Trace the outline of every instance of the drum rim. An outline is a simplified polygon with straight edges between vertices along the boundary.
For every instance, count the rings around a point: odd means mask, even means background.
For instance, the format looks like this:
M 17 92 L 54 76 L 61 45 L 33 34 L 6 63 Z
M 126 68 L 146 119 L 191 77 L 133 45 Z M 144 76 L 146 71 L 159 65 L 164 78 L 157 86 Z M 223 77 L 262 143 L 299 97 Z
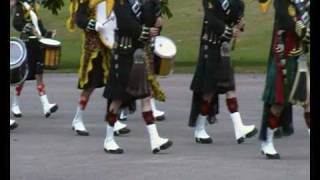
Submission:
M 13 83 L 10 82 L 11 87 L 12 86 L 15 86 L 21 84 L 22 83 L 26 80 L 29 73 L 29 69 L 27 68 L 25 72 L 24 76 L 19 82 Z
M 19 60 L 15 61 L 17 62 L 13 64 L 11 64 L 11 59 L 10 62 L 10 70 L 19 67 L 26 61 L 27 51 L 25 44 L 21 39 L 15 37 L 11 37 L 10 39 L 10 43 L 14 43 L 18 45 L 22 50 L 23 51 L 21 57 L 20 55 Z M 10 51 L 11 53 L 11 50 Z
M 174 47 L 174 51 L 173 55 L 168 56 L 159 54 L 160 53 L 156 51 L 156 48 L 154 49 L 154 53 L 160 57 L 163 58 L 171 58 L 171 59 L 175 57 L 177 52 L 177 48 L 174 42 L 174 41 L 169 38 L 165 36 L 163 36 L 159 35 L 161 36 L 156 36 L 155 39 L 155 47 L 156 47 L 156 43 L 157 39 L 163 39 L 171 43 L 172 43 L 173 47 Z
M 61 44 L 61 42 L 55 39 L 49 38 L 42 38 L 38 41 L 41 43 L 45 45 L 52 46 L 60 46 Z M 48 40 L 52 42 L 56 42 L 56 44 L 51 44 L 47 42 L 44 42 Z

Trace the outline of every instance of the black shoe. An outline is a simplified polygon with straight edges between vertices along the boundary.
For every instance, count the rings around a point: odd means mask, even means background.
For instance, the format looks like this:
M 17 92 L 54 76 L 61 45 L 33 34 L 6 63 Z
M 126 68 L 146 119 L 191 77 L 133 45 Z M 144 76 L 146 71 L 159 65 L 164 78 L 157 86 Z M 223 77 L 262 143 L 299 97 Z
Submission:
M 240 144 L 244 142 L 246 140 L 244 139 L 246 138 L 242 137 L 238 139 L 237 138 L 237 143 Z
M 53 113 L 57 111 L 58 109 L 58 105 L 56 104 L 51 108 L 50 109 L 50 113 Z
M 258 133 L 258 129 L 257 128 L 253 128 L 255 129 L 245 135 L 246 138 L 250 138 L 257 134 Z
M 50 114 L 53 113 L 57 111 L 58 110 L 58 106 L 56 103 L 54 106 L 50 108 L 50 112 L 47 112 L 45 115 L 46 118 L 48 118 L 52 115 Z
M 117 136 L 127 134 L 129 134 L 131 131 L 129 128 L 125 127 L 117 131 L 114 131 L 114 135 Z
M 278 154 L 269 154 L 262 151 L 261 152 L 262 154 L 266 156 L 267 159 L 280 159 L 280 154 L 276 153 Z
M 211 144 L 212 142 L 212 138 L 208 137 L 210 138 L 195 138 L 195 140 L 197 143 L 204 144 Z
M 103 150 L 107 153 L 114 154 L 122 154 L 124 152 L 123 149 L 120 148 L 115 150 L 109 150 L 105 149 Z
M 294 130 L 292 126 L 291 128 L 283 128 L 282 131 L 282 135 L 286 137 L 289 136 L 293 135 L 294 134 Z
M 216 116 L 212 116 L 212 117 L 208 119 L 208 123 L 210 124 L 214 124 L 218 122 L 218 118 L 217 120 Z
M 46 118 L 49 118 L 51 115 L 50 111 L 49 113 L 48 111 L 45 115 Z
M 163 116 L 159 116 L 155 117 L 156 121 L 162 121 L 166 119 L 165 116 L 166 115 L 161 115 Z
M 159 150 L 165 150 L 172 146 L 173 144 L 173 142 L 169 140 L 167 142 L 162 145 L 158 148 L 156 148 L 152 150 L 153 154 L 155 154 L 159 152 L 161 151 Z
M 16 114 L 12 112 L 13 116 L 17 118 L 21 118 L 22 116 L 22 114 L 21 113 L 17 114 Z
M 10 126 L 10 130 L 16 129 L 18 126 L 19 125 L 15 122 L 11 125 Z
M 85 131 L 77 130 L 74 129 L 76 128 L 72 127 L 72 130 L 75 131 L 78 135 L 83 136 L 89 136 L 89 132 Z
M 282 137 L 282 132 L 279 127 L 274 133 L 274 138 L 277 138 L 278 139 Z

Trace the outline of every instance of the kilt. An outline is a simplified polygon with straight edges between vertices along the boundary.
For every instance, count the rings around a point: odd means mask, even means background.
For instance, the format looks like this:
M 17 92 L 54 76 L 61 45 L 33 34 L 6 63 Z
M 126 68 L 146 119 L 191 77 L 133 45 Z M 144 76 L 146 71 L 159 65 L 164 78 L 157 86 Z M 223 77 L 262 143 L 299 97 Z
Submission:
M 78 89 L 100 88 L 105 86 L 109 73 L 109 62 L 111 54 L 111 50 L 104 46 L 100 40 L 96 32 L 84 32 L 83 37 L 83 45 L 82 54 L 80 60 L 80 65 L 78 73 Z
M 38 38 L 30 38 L 26 41 L 25 41 L 27 52 L 27 58 L 28 68 L 29 72 L 26 80 L 35 80 L 35 75 L 38 74 L 43 74 L 44 65 L 43 52 L 41 51 L 40 44 Z
M 190 88 L 192 90 L 195 92 L 208 93 L 212 93 L 223 94 L 227 92 L 235 89 L 234 73 L 233 68 L 231 64 L 230 58 L 222 58 L 220 52 L 220 45 L 213 45 L 208 43 L 202 42 L 200 48 L 199 58 Z
M 130 79 L 131 71 L 133 66 L 134 58 L 133 60 L 133 55 L 136 49 L 137 48 L 132 48 L 128 50 L 127 49 L 125 53 L 120 49 L 115 49 L 111 59 L 111 65 L 109 77 L 104 91 L 103 96 L 104 97 L 109 100 L 120 100 L 124 103 L 129 102 L 131 102 L 137 99 L 142 99 L 151 95 L 151 93 L 150 92 L 146 94 L 139 96 L 134 96 L 128 92 L 128 88 Z M 150 86 L 148 81 L 146 79 L 145 82 L 136 82 L 139 83 L 143 83 L 148 86 Z

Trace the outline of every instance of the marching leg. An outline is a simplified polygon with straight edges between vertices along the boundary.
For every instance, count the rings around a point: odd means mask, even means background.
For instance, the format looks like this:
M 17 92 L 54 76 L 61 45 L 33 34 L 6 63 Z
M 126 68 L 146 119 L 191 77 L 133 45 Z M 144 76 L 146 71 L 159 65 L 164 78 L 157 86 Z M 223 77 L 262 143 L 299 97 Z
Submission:
M 238 111 L 238 107 L 237 98 L 235 97 L 231 98 L 227 98 L 226 101 L 227 106 L 230 113 L 231 118 L 233 123 L 235 135 L 236 140 L 238 144 L 243 143 L 245 138 L 249 138 L 254 136 L 258 131 L 257 128 L 256 129 L 254 125 L 249 125 L 247 126 L 243 124 L 240 114 Z
M 13 114 L 14 117 L 22 117 L 22 113 L 19 106 L 20 102 L 19 98 L 21 94 L 21 92 L 23 88 L 23 84 L 19 84 L 21 85 L 17 85 L 15 89 L 16 92 L 13 97 L 12 101 L 12 105 L 11 110 Z
M 142 110 L 143 111 L 142 114 L 144 120 L 146 124 L 146 126 L 149 136 L 151 148 L 151 150 L 154 154 L 160 152 L 160 150 L 164 150 L 167 149 L 172 146 L 173 142 L 167 138 L 161 138 L 158 133 L 157 127 L 155 123 L 155 119 L 152 112 L 151 107 L 147 107 L 149 106 L 148 103 L 150 103 L 150 99 L 148 98 L 141 100 Z
M 83 136 L 89 136 L 89 133 L 85 127 L 84 123 L 83 122 L 83 113 L 87 105 L 89 98 L 89 97 L 87 98 L 84 96 L 81 96 L 80 99 L 75 116 L 72 122 L 72 128 L 78 135 Z M 81 94 L 83 95 L 85 93 Z
M 261 153 L 265 155 L 267 159 L 280 159 L 280 155 L 277 152 L 274 146 L 273 141 L 274 134 L 275 130 L 279 127 L 279 117 L 277 117 L 271 113 L 270 113 L 268 121 L 269 125 L 269 126 L 267 129 L 266 136 L 266 140 L 264 141 L 262 141 L 261 148 Z
M 208 144 L 212 143 L 212 139 L 207 133 L 205 128 L 207 123 L 207 120 L 209 112 L 209 101 L 203 100 L 201 105 L 200 112 L 200 113 L 197 118 L 196 122 L 196 126 L 194 129 L 194 133 L 195 141 L 198 143 L 204 144 Z
M 46 118 L 50 117 L 51 113 L 53 113 L 57 111 L 58 109 L 58 105 L 55 103 L 51 104 L 50 102 L 49 104 L 48 98 L 45 91 L 45 85 L 42 83 L 37 85 L 37 89 L 39 94 L 41 103 L 42 103 L 43 109 L 44 114 Z
M 120 103 L 116 102 L 112 102 L 111 104 L 111 108 L 113 105 L 117 106 L 113 111 L 112 109 L 107 111 L 108 112 L 106 116 L 107 127 L 106 128 L 106 137 L 104 141 L 104 148 L 105 152 L 113 154 L 121 154 L 123 153 L 123 149 L 120 148 L 116 142 L 114 138 L 114 126 L 117 120 L 117 114 L 113 112 L 115 112 L 117 111 L 121 104 L 121 101 Z M 109 109 L 108 107 L 107 109 Z
M 162 138 L 159 136 L 156 124 L 153 123 L 151 119 L 154 118 L 152 114 L 152 111 L 147 111 L 149 112 L 143 112 L 143 116 L 146 123 L 146 127 L 149 135 L 150 141 L 151 149 L 153 153 L 157 153 L 161 151 L 159 150 L 163 150 L 167 149 L 172 146 L 173 143 L 167 138 Z
M 208 144 L 212 143 L 212 139 L 207 133 L 205 129 L 206 124 L 207 120 L 207 116 L 204 116 L 199 114 L 196 122 L 196 126 L 194 131 L 195 141 L 198 143 L 204 144 Z
M 262 154 L 267 155 L 265 156 L 269 159 L 280 159 L 280 155 L 277 152 L 273 144 L 273 139 L 274 131 L 277 129 L 272 129 L 269 127 L 268 126 L 267 133 L 267 140 L 262 142 L 261 146 L 261 150 Z
M 153 114 L 153 115 L 157 121 L 161 121 L 165 120 L 165 112 L 161 111 L 159 111 L 156 107 L 155 101 L 154 98 L 151 98 L 151 106 Z

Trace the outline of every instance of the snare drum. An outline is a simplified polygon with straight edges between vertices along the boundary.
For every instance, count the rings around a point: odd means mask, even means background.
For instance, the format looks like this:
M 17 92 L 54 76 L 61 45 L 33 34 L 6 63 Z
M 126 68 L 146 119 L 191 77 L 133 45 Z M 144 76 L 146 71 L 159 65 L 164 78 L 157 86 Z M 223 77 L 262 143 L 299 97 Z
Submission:
M 23 41 L 15 37 L 11 37 L 10 40 L 10 84 L 12 85 L 16 85 L 22 83 L 26 80 L 28 73 L 28 65 L 26 60 L 27 52 L 25 44 Z
M 44 68 L 47 69 L 53 70 L 57 69 L 60 63 L 61 51 L 61 43 L 58 41 L 53 39 L 47 38 L 43 38 L 38 41 L 40 41 L 42 54 L 44 61 Z
M 173 72 L 174 60 L 177 50 L 175 45 L 173 41 L 170 39 L 166 37 L 162 36 L 158 36 L 155 38 L 154 47 L 154 53 L 156 57 L 154 60 L 154 64 L 155 74 L 165 77 L 169 75 Z

